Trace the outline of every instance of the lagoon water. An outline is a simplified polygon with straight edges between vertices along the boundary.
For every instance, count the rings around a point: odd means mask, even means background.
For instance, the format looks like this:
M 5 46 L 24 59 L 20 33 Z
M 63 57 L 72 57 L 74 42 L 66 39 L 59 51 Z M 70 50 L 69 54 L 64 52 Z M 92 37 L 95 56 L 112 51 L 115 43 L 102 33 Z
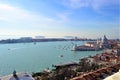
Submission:
M 73 61 L 79 61 L 80 58 L 86 57 L 90 55 L 94 55 L 103 52 L 101 51 L 71 51 L 72 46 L 73 48 L 73 43 L 78 45 L 82 45 L 86 42 L 82 41 L 58 41 L 54 42 L 39 42 L 35 44 L 33 43 L 24 43 L 8 44 L 0 44 L 0 76 L 4 76 L 5 75 L 10 74 L 12 73 L 14 69 L 18 72 L 26 71 L 31 73 L 34 72 L 38 72 L 44 70 L 46 68 L 48 68 L 53 69 L 52 64 L 58 64 Z M 63 55 L 63 57 L 60 56 Z

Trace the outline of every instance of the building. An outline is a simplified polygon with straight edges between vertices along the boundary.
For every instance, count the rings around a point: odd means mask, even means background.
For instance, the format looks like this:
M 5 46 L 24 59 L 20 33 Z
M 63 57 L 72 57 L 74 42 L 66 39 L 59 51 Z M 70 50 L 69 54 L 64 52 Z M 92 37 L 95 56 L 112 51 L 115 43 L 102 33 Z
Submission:
M 44 39 L 46 37 L 42 36 L 35 36 L 35 39 Z
M 107 37 L 104 35 L 104 37 L 102 41 L 102 47 L 105 48 L 109 48 L 109 45 Z
M 101 38 L 96 41 L 86 42 L 85 45 L 81 46 L 79 46 L 75 45 L 72 50 L 77 51 L 93 51 L 98 50 L 96 51 L 104 49 L 109 48 L 109 44 L 108 40 L 104 34 L 104 38 L 102 40 Z
M 0 80 L 33 80 L 35 79 L 31 76 L 33 75 L 28 74 L 30 73 L 24 72 L 16 73 L 14 70 L 13 74 L 12 74 L 5 76 L 1 77 Z
M 21 37 L 19 40 L 22 42 L 32 42 L 32 40 L 33 42 L 32 37 Z

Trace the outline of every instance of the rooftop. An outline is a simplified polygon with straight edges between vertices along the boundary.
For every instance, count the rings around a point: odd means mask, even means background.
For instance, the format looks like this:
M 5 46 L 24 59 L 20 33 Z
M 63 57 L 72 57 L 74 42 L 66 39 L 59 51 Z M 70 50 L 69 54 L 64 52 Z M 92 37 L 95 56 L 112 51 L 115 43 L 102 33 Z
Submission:
M 120 80 L 120 69 L 119 72 L 116 73 L 104 79 L 105 80 Z
M 63 64 L 58 64 L 54 66 L 56 67 L 62 67 L 74 65 L 78 65 L 78 62 L 76 62 L 70 61 L 72 62 L 68 62 Z
M 26 72 L 21 72 L 16 74 L 17 76 L 17 78 L 15 78 L 12 74 L 5 76 L 1 77 L 0 80 L 34 80 L 30 74 Z

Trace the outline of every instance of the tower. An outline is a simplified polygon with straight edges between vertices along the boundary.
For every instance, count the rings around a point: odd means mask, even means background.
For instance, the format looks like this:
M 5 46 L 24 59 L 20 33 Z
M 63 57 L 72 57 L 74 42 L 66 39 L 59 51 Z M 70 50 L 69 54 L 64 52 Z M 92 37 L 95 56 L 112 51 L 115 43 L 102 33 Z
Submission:
M 102 39 L 100 38 L 98 39 L 97 40 L 97 46 L 98 48 L 102 48 Z
M 104 35 L 104 39 L 103 37 L 102 44 L 103 48 L 109 48 L 109 45 L 107 37 Z

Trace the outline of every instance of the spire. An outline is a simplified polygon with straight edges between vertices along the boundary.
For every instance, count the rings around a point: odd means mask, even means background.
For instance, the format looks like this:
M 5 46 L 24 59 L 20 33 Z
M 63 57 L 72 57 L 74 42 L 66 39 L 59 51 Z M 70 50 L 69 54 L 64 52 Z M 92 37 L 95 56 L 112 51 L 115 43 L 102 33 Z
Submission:
M 109 47 L 108 40 L 106 36 L 107 35 L 104 35 L 103 42 L 102 41 L 103 47 L 104 48 L 108 48 Z
M 107 35 L 104 35 L 104 39 L 105 41 L 108 40 L 106 36 Z

